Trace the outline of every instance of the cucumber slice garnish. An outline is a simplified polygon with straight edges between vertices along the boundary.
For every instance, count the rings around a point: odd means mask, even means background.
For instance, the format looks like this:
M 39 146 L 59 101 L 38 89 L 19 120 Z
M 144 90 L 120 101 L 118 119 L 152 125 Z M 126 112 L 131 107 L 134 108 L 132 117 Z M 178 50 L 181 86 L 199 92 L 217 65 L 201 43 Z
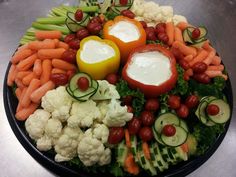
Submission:
M 169 146 L 174 147 L 180 146 L 182 144 L 187 140 L 188 134 L 182 127 L 174 125 L 172 125 L 176 127 L 175 128 L 176 130 L 175 135 L 171 136 L 166 136 L 163 134 L 161 134 L 161 139 L 165 145 Z
M 180 119 L 180 127 L 182 127 L 185 131 L 189 132 L 188 126 L 187 125 L 185 121 Z
M 160 137 L 160 133 L 159 135 L 154 128 L 153 126 L 152 129 L 152 130 L 154 137 L 158 143 L 164 145 L 164 144 L 161 139 Z
M 161 114 L 156 120 L 154 124 L 154 128 L 157 133 L 160 134 L 161 134 L 161 132 L 164 126 L 168 124 L 180 125 L 178 124 L 180 124 L 180 120 L 175 114 L 171 113 L 163 113 L 165 114 Z
M 81 100 L 86 99 L 87 96 L 91 96 L 96 90 L 95 88 L 91 87 L 89 88 L 85 91 L 82 91 L 79 89 L 74 90 L 73 93 L 74 97 L 78 98 L 79 99 L 83 99 Z
M 197 28 L 200 30 L 200 37 L 199 35 L 198 39 L 196 40 L 192 39 L 192 33 L 195 28 L 194 27 L 190 27 L 186 28 L 189 36 L 193 41 L 198 42 L 196 41 L 201 39 L 204 38 L 205 38 L 208 32 L 206 28 L 207 27 L 201 26 Z
M 66 25 L 71 32 L 77 32 L 80 28 L 85 27 L 86 27 L 89 22 L 90 18 L 89 20 L 89 15 L 87 13 L 83 13 L 83 17 L 84 16 L 81 22 L 77 22 L 74 18 L 74 13 L 70 12 L 67 12 L 67 18 L 65 22 Z
M 216 115 L 210 115 L 208 114 L 209 119 L 215 123 L 219 124 L 223 124 L 227 122 L 230 118 L 230 108 L 228 104 L 224 101 L 221 99 L 217 99 L 212 101 L 208 104 L 213 104 L 218 106 L 219 108 L 219 113 Z
M 78 73 L 74 75 L 71 79 L 69 85 L 70 89 L 72 92 L 78 89 L 78 87 L 77 82 L 80 77 L 86 77 L 88 79 L 89 83 L 89 87 L 93 86 L 92 85 L 92 79 L 88 74 L 84 73 Z
M 183 38 L 185 42 L 193 44 L 194 43 L 192 39 L 189 35 L 188 28 L 186 28 L 183 32 Z

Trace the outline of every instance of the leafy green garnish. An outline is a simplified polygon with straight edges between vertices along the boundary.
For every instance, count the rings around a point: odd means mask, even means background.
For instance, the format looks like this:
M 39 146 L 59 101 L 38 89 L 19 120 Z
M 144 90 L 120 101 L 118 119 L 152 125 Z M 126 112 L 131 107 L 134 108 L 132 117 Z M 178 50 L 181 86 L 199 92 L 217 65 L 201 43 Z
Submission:
M 116 85 L 116 88 L 118 92 L 121 97 L 132 96 L 133 98 L 132 102 L 132 106 L 134 110 L 134 114 L 137 116 L 141 113 L 143 106 L 145 102 L 144 94 L 137 89 L 130 89 L 127 82 L 121 79 Z
M 112 174 L 116 177 L 120 177 L 124 176 L 124 172 L 122 168 L 117 164 L 119 163 L 116 163 L 112 164 L 110 171 L 111 173 Z
M 197 140 L 198 143 L 196 155 L 202 155 L 207 151 L 209 147 L 211 147 L 216 140 L 217 136 L 225 131 L 224 126 L 220 124 L 214 125 L 216 126 L 208 127 L 206 126 L 201 123 L 199 123 L 195 125 L 193 129 L 193 134 Z
M 107 20 L 113 20 L 116 16 L 120 15 L 112 11 L 108 11 L 104 14 Z
M 165 94 L 163 94 L 159 96 L 160 110 L 161 113 L 168 112 L 169 108 L 167 103 L 169 96 L 167 93 Z
M 182 96 L 187 94 L 189 91 L 189 87 L 188 82 L 184 80 L 184 70 L 181 66 L 177 64 L 176 67 L 178 73 L 178 77 L 177 82 L 175 87 L 171 92 L 171 94 L 176 95 L 182 95 Z

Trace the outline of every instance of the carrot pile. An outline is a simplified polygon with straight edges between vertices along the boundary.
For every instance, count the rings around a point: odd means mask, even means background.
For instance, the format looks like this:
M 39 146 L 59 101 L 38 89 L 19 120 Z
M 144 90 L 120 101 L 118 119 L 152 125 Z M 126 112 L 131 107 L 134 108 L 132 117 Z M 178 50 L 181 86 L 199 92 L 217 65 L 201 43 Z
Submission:
M 57 31 L 38 31 L 34 33 L 38 40 L 30 42 L 20 47 L 11 59 L 11 65 L 8 76 L 7 81 L 7 86 L 12 86 L 16 84 L 17 88 L 15 92 L 18 100 L 18 105 L 16 111 L 16 118 L 21 121 L 25 120 L 36 110 L 40 103 L 41 99 L 46 93 L 46 92 L 55 88 L 55 85 L 50 79 L 51 74 L 60 73 L 65 73 L 76 70 L 76 66 L 61 59 L 62 54 L 69 48 L 68 44 L 67 44 L 58 40 L 62 37 L 61 32 Z
M 181 59 L 187 61 L 190 67 L 189 69 L 185 71 L 186 78 L 192 77 L 193 73 L 192 68 L 195 63 L 202 62 L 208 65 L 206 72 L 205 70 L 205 74 L 212 78 L 219 76 L 223 77 L 226 81 L 228 79 L 227 75 L 223 74 L 224 67 L 221 63 L 221 59 L 220 57 L 216 55 L 216 51 L 210 44 L 209 40 L 205 41 L 204 45 L 200 48 L 196 48 L 191 46 L 187 46 L 183 39 L 182 33 L 184 29 L 191 26 L 191 25 L 184 22 L 180 22 L 176 27 L 172 22 L 168 22 L 166 25 L 166 32 L 169 38 L 169 42 L 168 45 L 172 46 L 171 50 L 173 53 L 178 55 Z

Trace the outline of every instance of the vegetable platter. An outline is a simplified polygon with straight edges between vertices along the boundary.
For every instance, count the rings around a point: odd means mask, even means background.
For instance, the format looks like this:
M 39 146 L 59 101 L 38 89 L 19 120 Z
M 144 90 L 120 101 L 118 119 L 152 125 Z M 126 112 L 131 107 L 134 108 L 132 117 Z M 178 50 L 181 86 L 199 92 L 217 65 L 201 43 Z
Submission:
M 39 17 L 26 32 L 20 41 L 20 45 L 10 60 L 4 83 L 4 103 L 9 122 L 15 134 L 24 147 L 36 160 L 56 174 L 62 176 L 94 176 L 98 174 L 109 176 L 182 176 L 187 175 L 204 163 L 215 151 L 223 140 L 229 126 L 233 106 L 231 84 L 221 58 L 207 36 L 207 27 L 194 25 L 181 15 L 174 15 L 172 6 L 159 6 L 156 2 L 140 0 L 106 0 L 102 3 L 90 0 L 82 0 L 78 6 L 61 6 L 52 8 L 47 17 Z

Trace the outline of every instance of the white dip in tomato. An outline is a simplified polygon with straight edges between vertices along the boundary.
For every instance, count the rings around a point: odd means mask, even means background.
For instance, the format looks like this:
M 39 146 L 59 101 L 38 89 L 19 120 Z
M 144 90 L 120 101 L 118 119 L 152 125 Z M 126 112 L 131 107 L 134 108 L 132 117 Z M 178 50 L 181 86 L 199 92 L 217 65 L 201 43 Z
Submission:
M 157 51 L 149 51 L 151 52 L 138 53 L 134 54 L 129 65 L 128 64 L 127 72 L 128 76 L 132 79 L 147 85 L 154 85 L 158 86 L 166 81 L 171 77 L 172 73 L 170 67 L 171 67 L 169 58 Z
M 139 39 L 140 35 L 139 31 L 135 25 L 129 22 L 125 21 L 119 21 L 109 28 L 109 34 L 115 36 L 117 38 L 118 38 L 124 42 L 129 42 L 134 41 Z
M 80 53 L 80 56 L 81 60 L 87 63 L 95 63 L 100 62 L 109 58 L 113 57 L 115 54 L 115 53 L 114 49 L 110 46 L 104 43 L 94 40 L 90 40 L 85 43 L 84 44 L 82 49 Z

